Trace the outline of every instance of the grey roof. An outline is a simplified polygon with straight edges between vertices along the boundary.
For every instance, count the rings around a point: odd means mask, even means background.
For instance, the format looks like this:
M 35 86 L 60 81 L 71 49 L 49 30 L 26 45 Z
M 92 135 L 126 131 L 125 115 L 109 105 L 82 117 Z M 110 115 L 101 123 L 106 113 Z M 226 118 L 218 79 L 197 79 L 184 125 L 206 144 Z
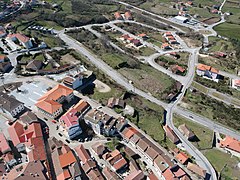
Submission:
M 29 111 L 27 111 L 27 112 L 23 114 L 20 118 L 21 121 L 26 124 L 30 124 L 34 122 L 38 122 L 38 118 L 37 117 L 33 112 Z
M 25 104 L 12 97 L 13 96 L 8 96 L 7 94 L 0 92 L 0 106 L 1 104 L 3 108 L 9 112 L 10 112 L 22 104 Z
M 27 64 L 26 69 L 38 70 L 41 69 L 42 65 L 43 65 L 42 61 L 38 60 L 33 60 L 31 61 Z

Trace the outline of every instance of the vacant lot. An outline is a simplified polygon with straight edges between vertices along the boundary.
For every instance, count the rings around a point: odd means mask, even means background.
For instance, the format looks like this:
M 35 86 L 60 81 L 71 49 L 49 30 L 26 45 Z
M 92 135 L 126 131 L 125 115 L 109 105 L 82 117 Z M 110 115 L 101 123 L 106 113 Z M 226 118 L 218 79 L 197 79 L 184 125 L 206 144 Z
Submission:
M 240 109 L 235 108 L 227 105 L 212 98 L 207 96 L 202 93 L 198 92 L 192 92 L 188 91 L 183 99 L 184 104 L 181 104 L 187 109 L 213 120 L 226 126 L 234 129 L 240 131 L 240 123 L 239 125 L 240 120 L 239 113 L 240 113 Z
M 240 32 L 239 34 L 240 25 L 236 24 L 233 24 L 225 22 L 226 23 L 223 23 L 215 27 L 214 26 L 214 30 L 216 30 L 218 34 L 225 37 L 232 38 L 240 39 Z
M 218 17 L 210 17 L 212 18 L 208 18 L 202 21 L 204 23 L 210 25 L 220 21 L 221 19 Z
M 115 50 L 105 42 L 97 38 L 92 34 L 85 30 L 81 30 L 77 32 L 69 32 L 68 34 L 75 38 L 84 44 L 88 48 L 96 54 L 110 66 L 115 69 L 128 79 L 133 81 L 134 85 L 142 90 L 150 93 L 154 96 L 165 101 L 169 93 L 176 93 L 177 91 L 175 87 L 176 81 L 164 74 L 156 70 L 145 64 L 141 63 L 135 59 L 127 55 L 121 53 Z
M 221 175 L 222 179 L 238 179 L 240 176 L 240 171 L 238 167 L 237 166 L 240 161 L 240 159 L 236 157 L 230 155 L 220 151 L 216 149 L 210 149 L 212 150 L 207 150 L 202 153 L 207 157 L 207 158 L 216 170 L 218 172 L 222 171 Z
M 192 141 L 193 144 L 200 150 L 202 150 L 207 149 L 212 147 L 213 133 L 213 131 L 201 125 L 188 120 L 185 118 L 177 114 L 174 114 L 173 118 L 174 124 L 178 129 L 179 125 L 186 124 L 188 128 L 189 128 L 193 131 L 196 136 L 197 137 L 195 141 Z

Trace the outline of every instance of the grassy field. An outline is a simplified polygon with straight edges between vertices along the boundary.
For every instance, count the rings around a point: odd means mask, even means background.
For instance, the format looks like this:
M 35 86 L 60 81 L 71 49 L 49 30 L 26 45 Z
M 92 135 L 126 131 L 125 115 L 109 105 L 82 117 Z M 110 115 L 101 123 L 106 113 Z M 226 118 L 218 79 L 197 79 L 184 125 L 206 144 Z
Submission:
M 240 39 L 240 32 L 239 34 L 240 25 L 236 24 L 226 23 L 227 22 L 223 23 L 215 27 L 214 26 L 214 30 L 216 30 L 218 34 L 225 37 L 232 38 Z
M 236 130 L 240 132 L 240 124 L 239 126 L 240 116 L 239 118 L 240 109 L 235 108 L 231 106 L 227 105 L 197 91 L 198 92 L 193 92 L 187 91 L 182 103 L 181 102 L 181 106 L 188 109 L 189 110 L 206 117 L 223 125 Z
M 174 114 L 173 118 L 174 124 L 177 128 L 180 125 L 185 124 L 192 130 L 199 140 L 200 141 L 194 141 L 192 142 L 197 148 L 201 150 L 210 148 L 212 147 L 213 131 L 207 128 L 206 127 L 188 120 L 185 118 L 177 114 Z
M 201 85 L 201 84 L 194 82 L 191 84 L 192 87 L 200 91 L 200 92 L 207 93 L 208 91 L 208 89 L 204 86 Z
M 220 172 L 222 169 L 221 177 L 222 175 L 222 179 L 238 179 L 240 176 L 240 172 L 238 167 L 237 166 L 237 165 L 240 161 L 240 159 L 236 157 L 230 155 L 226 153 L 220 151 L 216 149 L 210 149 L 212 150 L 207 150 L 202 153 L 207 157 L 207 158 L 216 170 L 218 172 Z

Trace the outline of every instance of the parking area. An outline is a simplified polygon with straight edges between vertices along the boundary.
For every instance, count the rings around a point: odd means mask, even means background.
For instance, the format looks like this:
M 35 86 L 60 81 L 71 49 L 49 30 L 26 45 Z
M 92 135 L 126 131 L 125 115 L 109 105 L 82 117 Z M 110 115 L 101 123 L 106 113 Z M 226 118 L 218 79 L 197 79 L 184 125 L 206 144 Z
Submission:
M 17 89 L 16 89 L 9 94 L 10 95 L 14 96 L 16 99 L 24 103 L 25 106 L 31 109 L 32 109 L 34 105 L 41 96 L 46 93 L 49 86 L 43 82 L 38 81 L 35 81 L 31 82 L 25 82 Z

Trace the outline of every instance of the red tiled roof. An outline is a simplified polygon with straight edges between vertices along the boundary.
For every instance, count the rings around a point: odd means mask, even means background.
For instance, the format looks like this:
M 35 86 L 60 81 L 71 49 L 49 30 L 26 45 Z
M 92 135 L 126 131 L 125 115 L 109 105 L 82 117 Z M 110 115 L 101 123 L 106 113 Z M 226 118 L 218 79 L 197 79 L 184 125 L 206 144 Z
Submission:
M 22 34 L 18 33 L 16 34 L 9 34 L 8 37 L 13 38 L 15 37 L 16 38 L 20 41 L 24 43 L 28 42 L 30 39 L 30 38 Z
M 64 122 L 66 127 L 67 127 L 67 128 L 72 126 L 78 124 L 78 120 L 77 111 L 74 109 L 73 108 L 69 109 L 63 116 L 61 116 L 60 120 Z
M 27 144 L 29 148 L 30 146 L 31 151 L 30 151 L 26 154 L 28 154 L 29 161 L 42 160 L 40 161 L 46 160 L 46 158 L 45 147 L 44 142 L 42 137 L 35 137 L 37 138 L 32 138 L 28 140 L 29 141 L 25 143 Z
M 128 176 L 123 179 L 125 180 L 142 180 L 144 178 L 144 174 L 143 171 L 139 170 L 137 171 L 131 172 Z
M 236 139 L 229 136 L 227 136 L 222 140 L 220 142 L 220 146 L 224 148 L 227 148 L 240 153 L 240 141 L 236 140 Z
M 73 90 L 61 84 L 59 84 L 52 89 L 43 95 L 38 101 L 35 105 L 39 108 L 42 109 L 47 112 L 51 114 L 52 114 L 58 110 L 58 109 L 62 107 L 62 105 L 55 100 L 57 100 L 61 97 L 64 96 L 68 96 L 73 93 Z
M 74 149 L 78 155 L 80 159 L 83 163 L 86 163 L 89 158 L 90 160 L 90 155 L 89 154 L 86 150 L 82 144 L 80 145 L 75 148 Z
M 185 164 L 189 158 L 184 152 L 180 152 L 176 157 L 176 158 L 180 163 Z
M 131 19 L 132 17 L 131 13 L 132 12 L 129 11 L 125 12 L 125 18 L 127 19 Z
M 3 153 L 7 153 L 5 152 L 11 151 L 11 149 L 3 133 L 0 133 L 0 154 Z
M 76 160 L 76 159 L 73 153 L 71 152 L 73 151 L 70 151 L 66 153 L 59 156 L 59 159 L 61 167 L 63 168 L 68 166 L 77 161 Z
M 116 170 L 117 171 L 126 165 L 127 165 L 127 163 L 125 159 L 123 158 L 121 159 L 115 163 L 114 162 L 113 166 Z
M 174 175 L 170 169 L 171 168 L 169 168 L 165 170 L 162 174 L 166 180 L 175 180 Z
M 135 128 L 131 127 L 127 128 L 125 128 L 124 132 L 123 130 L 123 134 L 124 138 L 129 139 L 135 134 L 138 132 Z

